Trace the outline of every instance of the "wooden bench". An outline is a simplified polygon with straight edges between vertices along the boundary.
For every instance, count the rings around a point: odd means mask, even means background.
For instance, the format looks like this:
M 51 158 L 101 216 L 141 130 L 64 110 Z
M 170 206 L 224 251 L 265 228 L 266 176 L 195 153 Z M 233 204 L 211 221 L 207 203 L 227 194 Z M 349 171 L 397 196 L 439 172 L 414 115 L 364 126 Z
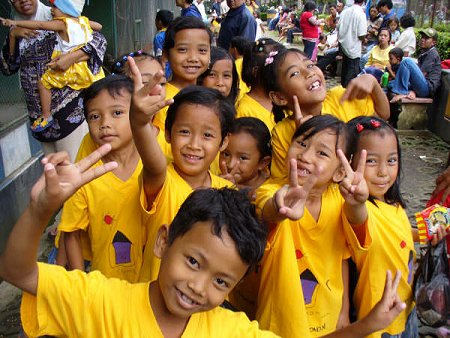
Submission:
M 428 107 L 433 103 L 433 99 L 429 98 L 417 98 L 413 100 L 404 98 L 400 100 L 401 104 L 401 112 L 397 123 L 398 129 L 412 129 L 417 130 L 426 129 L 428 117 L 427 112 Z

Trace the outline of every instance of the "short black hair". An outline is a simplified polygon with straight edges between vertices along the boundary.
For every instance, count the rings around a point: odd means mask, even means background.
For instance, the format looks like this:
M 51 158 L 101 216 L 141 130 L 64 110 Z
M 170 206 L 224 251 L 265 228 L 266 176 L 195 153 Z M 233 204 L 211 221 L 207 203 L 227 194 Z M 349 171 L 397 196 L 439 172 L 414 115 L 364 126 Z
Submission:
M 387 204 L 400 204 L 405 209 L 406 205 L 400 194 L 400 185 L 402 168 L 401 159 L 401 150 L 398 136 L 394 128 L 384 120 L 380 118 L 372 116 L 360 116 L 350 120 L 347 124 L 350 132 L 350 152 L 353 157 L 356 153 L 361 135 L 365 135 L 368 133 L 379 133 L 382 135 L 391 134 L 395 136 L 397 142 L 398 164 L 398 172 L 397 177 L 393 185 L 388 190 L 384 197 Z M 374 201 L 375 200 L 373 196 L 369 196 L 369 200 L 376 205 Z M 360 127 L 356 126 L 360 125 Z
M 236 49 L 240 55 L 244 55 L 246 51 L 250 48 L 251 48 L 253 42 L 250 40 L 242 36 L 235 36 L 231 39 L 230 44 L 230 48 L 236 48 Z
M 156 15 L 155 20 L 156 21 L 158 21 L 159 20 L 164 27 L 168 27 L 169 24 L 173 21 L 174 15 L 171 11 L 167 10 L 159 10 Z
M 400 23 L 401 27 L 405 29 L 410 27 L 414 27 L 416 23 L 415 20 L 414 16 L 409 12 L 407 13 L 405 13 L 400 19 Z
M 123 54 L 116 59 L 110 70 L 114 74 L 119 75 L 123 75 L 127 76 L 131 78 L 131 69 L 129 68 L 128 57 L 132 57 L 136 61 L 140 61 L 145 59 L 149 59 L 151 61 L 155 61 L 159 63 L 158 58 L 148 53 L 141 50 Z
M 234 242 L 241 258 L 249 267 L 247 273 L 253 269 L 263 257 L 266 243 L 267 229 L 255 218 L 254 209 L 245 192 L 228 188 L 216 189 L 197 189 L 184 201 L 169 227 L 168 241 L 169 247 L 177 238 L 181 237 L 191 230 L 193 225 L 197 222 L 212 221 L 211 233 L 220 238 L 225 230 Z
M 257 142 L 257 148 L 260 154 L 260 160 L 266 156 L 272 156 L 271 141 L 271 134 L 266 124 L 259 119 L 254 117 L 241 117 L 236 119 L 235 119 L 230 130 L 230 134 L 236 134 L 244 132 L 252 136 Z
M 303 12 L 311 11 L 316 9 L 317 7 L 315 3 L 311 1 L 309 1 L 305 3 L 303 10 Z
M 402 49 L 398 47 L 394 47 L 396 48 L 392 48 L 388 53 L 389 55 L 393 55 L 400 60 L 402 60 L 404 53 Z
M 89 102 L 93 99 L 98 96 L 101 91 L 106 90 L 113 98 L 118 95 L 122 95 L 122 91 L 125 91 L 132 95 L 134 87 L 133 82 L 129 77 L 122 75 L 109 75 L 104 78 L 97 81 L 91 84 L 84 92 L 83 96 L 84 114 L 87 119 L 88 106 Z
M 211 46 L 212 40 L 212 34 L 211 32 L 202 20 L 196 17 L 190 16 L 181 16 L 174 19 L 169 25 L 167 29 L 165 34 L 165 38 L 163 47 L 163 51 L 169 54 L 169 50 L 175 46 L 175 36 L 179 31 L 187 29 L 200 29 L 205 30 L 209 37 L 209 43 Z
M 230 93 L 228 97 L 233 103 L 235 102 L 239 92 L 239 78 L 234 60 L 232 56 L 224 48 L 212 46 L 210 53 L 210 63 L 208 69 L 197 78 L 197 84 L 202 85 L 204 80 L 211 72 L 213 66 L 217 61 L 224 60 L 228 60 L 232 62 L 232 85 Z
M 242 72 L 241 76 L 243 81 L 250 87 L 256 87 L 261 85 L 263 81 L 262 76 L 262 68 L 264 67 L 266 59 L 271 51 L 276 50 L 279 43 L 274 40 L 270 38 L 261 38 L 254 42 L 251 46 L 243 55 Z
M 383 6 L 387 6 L 389 10 L 393 8 L 393 4 L 392 0 L 380 0 L 377 4 L 377 8 L 379 8 Z
M 191 85 L 184 88 L 177 93 L 174 98 L 174 103 L 169 106 L 165 123 L 165 129 L 169 136 L 171 135 L 171 129 L 175 121 L 177 114 L 182 113 L 180 107 L 186 104 L 199 105 L 211 108 L 218 116 L 221 126 L 221 140 L 222 142 L 228 133 L 236 113 L 234 105 L 231 101 L 223 96 L 218 90 L 195 85 Z
M 388 40 L 389 46 L 392 38 L 392 34 L 389 28 L 387 27 L 383 27 L 381 28 L 380 29 L 378 33 L 378 36 L 381 32 L 382 31 L 387 31 L 388 35 Z
M 332 3 L 328 5 L 328 7 L 329 9 L 334 8 L 336 9 L 337 8 L 336 4 Z
M 325 114 L 321 115 L 314 116 L 306 121 L 298 127 L 293 136 L 292 140 L 300 136 L 303 136 L 303 139 L 306 140 L 318 133 L 327 129 L 332 130 L 336 135 L 336 146 L 335 150 L 339 149 L 339 142 L 341 138 L 344 144 L 341 149 L 349 160 L 351 154 L 350 141 L 350 136 L 348 128 L 346 123 L 334 116 L 329 114 Z

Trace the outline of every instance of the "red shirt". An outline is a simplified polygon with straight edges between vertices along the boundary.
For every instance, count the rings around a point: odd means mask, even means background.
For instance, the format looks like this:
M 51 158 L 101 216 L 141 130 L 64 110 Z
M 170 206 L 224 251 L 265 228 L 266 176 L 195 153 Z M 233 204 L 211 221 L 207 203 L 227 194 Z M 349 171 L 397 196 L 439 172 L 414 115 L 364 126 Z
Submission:
M 306 11 L 308 12 L 303 12 L 300 19 L 300 26 L 302 30 L 304 39 L 305 38 L 317 38 L 319 37 L 319 33 L 318 26 L 316 26 L 312 24 L 308 21 L 313 16 L 312 12 Z

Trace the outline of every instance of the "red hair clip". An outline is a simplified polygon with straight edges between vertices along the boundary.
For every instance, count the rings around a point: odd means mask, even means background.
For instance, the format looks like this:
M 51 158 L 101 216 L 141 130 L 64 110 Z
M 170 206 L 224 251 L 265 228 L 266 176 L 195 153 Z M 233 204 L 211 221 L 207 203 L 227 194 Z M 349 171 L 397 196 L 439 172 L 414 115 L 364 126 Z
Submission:
M 380 127 L 381 123 L 378 121 L 371 119 L 370 122 L 373 127 L 376 128 Z
M 358 123 L 356 126 L 357 132 L 359 133 L 363 131 L 364 130 L 364 126 L 362 124 Z

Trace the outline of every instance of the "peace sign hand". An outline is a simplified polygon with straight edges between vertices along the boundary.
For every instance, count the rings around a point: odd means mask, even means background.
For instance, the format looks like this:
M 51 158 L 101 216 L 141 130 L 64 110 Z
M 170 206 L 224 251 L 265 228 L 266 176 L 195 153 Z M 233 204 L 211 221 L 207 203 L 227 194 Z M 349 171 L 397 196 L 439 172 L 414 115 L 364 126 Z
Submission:
M 232 171 L 228 172 L 228 168 L 225 160 L 224 160 L 220 162 L 220 167 L 221 173 L 220 177 L 224 178 L 233 183 L 236 185 L 239 183 L 236 179 L 236 173 L 238 169 L 240 163 L 241 162 L 237 161 L 234 166 L 231 170 Z
M 173 99 L 165 100 L 165 98 L 162 94 L 162 88 L 159 83 L 163 76 L 163 72 L 159 71 L 152 76 L 149 83 L 143 84 L 141 74 L 133 58 L 132 57 L 128 57 L 129 66 L 132 74 L 134 86 L 134 91 L 132 97 L 130 113 L 130 123 L 137 125 L 145 125 L 153 120 L 153 117 L 164 107 L 173 103 Z
M 317 177 L 321 170 L 319 167 L 316 173 L 312 173 L 303 186 L 298 185 L 297 161 L 295 159 L 291 159 L 289 163 L 290 167 L 289 174 L 289 184 L 285 185 L 276 192 L 273 198 L 275 209 L 277 209 L 279 214 L 292 220 L 298 220 L 303 216 L 305 204 L 309 193 L 312 188 L 317 181 Z
M 294 119 L 295 121 L 296 129 L 313 116 L 311 115 L 303 116 L 298 100 L 298 98 L 295 94 L 293 97 L 294 109 Z

